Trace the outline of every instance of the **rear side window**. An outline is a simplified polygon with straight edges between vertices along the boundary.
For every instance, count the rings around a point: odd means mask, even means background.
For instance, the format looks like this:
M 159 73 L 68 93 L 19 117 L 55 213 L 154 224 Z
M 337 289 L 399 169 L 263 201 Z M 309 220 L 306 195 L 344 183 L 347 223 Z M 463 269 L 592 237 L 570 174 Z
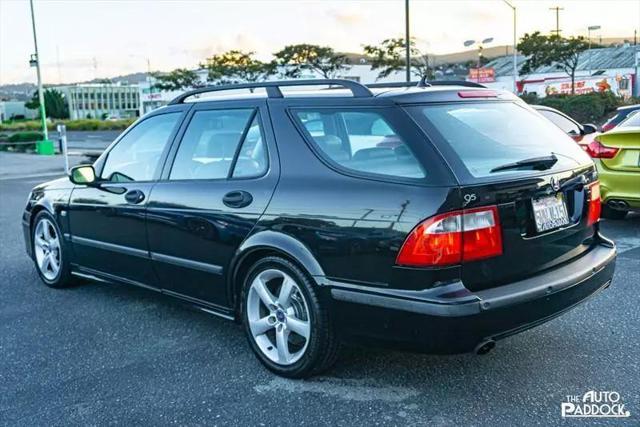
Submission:
M 555 112 L 547 110 L 538 110 L 538 112 L 548 119 L 566 133 L 575 136 L 580 135 L 580 129 L 577 124 L 573 122 L 565 117 Z
M 424 178 L 426 173 L 408 146 L 400 135 L 393 130 L 382 114 L 370 110 L 362 111 L 347 109 L 343 110 L 331 109 L 305 109 L 294 111 L 295 116 L 307 133 L 307 137 L 324 157 L 340 167 L 353 171 L 369 174 L 383 175 L 404 178 Z
M 266 149 L 259 123 L 258 115 L 254 109 L 237 109 L 233 110 L 205 110 L 196 112 L 190 121 L 182 139 L 169 177 L 170 180 L 201 179 L 223 179 L 230 176 L 241 178 L 262 176 L 267 168 L 267 156 Z M 233 174 L 229 173 L 233 167 Z
M 541 116 L 513 102 L 474 102 L 410 107 L 409 110 L 428 134 L 432 126 L 445 142 L 456 154 L 473 177 L 485 177 L 508 173 L 521 173 L 528 168 L 518 168 L 503 170 L 494 169 L 511 163 L 543 157 L 556 156 L 557 162 L 553 165 L 554 169 L 573 167 L 590 163 L 590 159 L 578 145 L 553 123 Z

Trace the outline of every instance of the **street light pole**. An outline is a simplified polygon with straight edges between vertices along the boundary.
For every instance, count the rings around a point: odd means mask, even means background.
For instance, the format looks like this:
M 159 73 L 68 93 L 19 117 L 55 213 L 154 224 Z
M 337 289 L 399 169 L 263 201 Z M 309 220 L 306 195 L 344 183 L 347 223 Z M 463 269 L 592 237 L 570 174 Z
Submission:
M 406 82 L 411 82 L 411 64 L 410 41 L 410 31 L 409 8 L 409 0 L 405 0 L 405 34 L 406 56 L 405 60 L 406 62 Z
M 506 4 L 512 9 L 513 13 L 513 90 L 514 94 L 517 94 L 517 81 L 518 77 L 517 58 L 517 16 L 516 7 L 508 0 L 503 0 L 505 4 Z
M 31 13 L 33 34 L 35 50 L 35 55 L 37 75 L 38 91 L 39 102 L 40 108 L 39 106 L 40 115 L 42 123 L 42 129 L 44 140 L 48 140 L 48 133 L 46 121 L 46 113 L 45 109 L 43 89 L 41 76 L 40 61 L 38 50 L 36 30 L 34 11 L 33 0 L 30 0 Z

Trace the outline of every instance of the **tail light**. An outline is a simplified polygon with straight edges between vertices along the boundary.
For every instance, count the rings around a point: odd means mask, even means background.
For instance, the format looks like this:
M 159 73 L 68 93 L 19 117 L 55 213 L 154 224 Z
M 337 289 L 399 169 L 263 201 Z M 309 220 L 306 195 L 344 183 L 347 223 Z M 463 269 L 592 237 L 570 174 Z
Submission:
M 601 213 L 601 201 L 600 186 L 599 181 L 597 181 L 586 187 L 589 191 L 588 208 L 587 225 L 592 225 L 599 221 Z
M 480 208 L 455 211 L 435 216 L 424 221 L 414 228 L 405 241 L 396 259 L 398 265 L 423 267 L 448 265 L 494 257 L 502 254 L 502 239 L 498 211 L 496 206 L 489 206 Z
M 589 156 L 593 158 L 611 159 L 616 156 L 619 150 L 618 148 L 604 146 L 598 140 L 594 140 L 588 144 L 585 149 Z

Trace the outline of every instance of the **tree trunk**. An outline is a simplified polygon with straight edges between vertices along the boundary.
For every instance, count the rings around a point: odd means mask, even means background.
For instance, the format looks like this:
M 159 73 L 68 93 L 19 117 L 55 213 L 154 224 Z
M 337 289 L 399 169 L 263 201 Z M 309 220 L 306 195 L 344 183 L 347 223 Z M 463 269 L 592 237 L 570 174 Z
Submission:
M 571 78 L 571 95 L 575 95 L 575 69 L 572 69 L 570 76 Z

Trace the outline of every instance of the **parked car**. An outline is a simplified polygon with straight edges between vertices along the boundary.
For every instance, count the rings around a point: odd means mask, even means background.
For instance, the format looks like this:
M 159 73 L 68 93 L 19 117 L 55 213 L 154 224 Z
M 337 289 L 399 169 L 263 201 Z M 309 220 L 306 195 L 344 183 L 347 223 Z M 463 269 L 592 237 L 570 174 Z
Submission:
M 587 146 L 587 152 L 595 161 L 600 178 L 603 207 L 602 213 L 604 217 L 612 219 L 623 219 L 629 211 L 640 211 L 640 110 L 631 114 L 611 131 L 598 135 L 592 143 Z
M 598 130 L 596 125 L 590 124 L 580 124 L 569 116 L 556 109 L 550 107 L 539 105 L 530 105 L 533 108 L 561 129 L 575 141 L 584 146 L 591 142 Z
M 625 106 L 617 108 L 617 113 L 602 126 L 602 131 L 603 133 L 611 130 L 620 124 L 630 114 L 637 111 L 640 111 L 640 104 L 634 104 L 636 105 Z
M 489 352 L 496 341 L 546 322 L 610 285 L 617 253 L 614 244 L 600 234 L 600 188 L 593 162 L 572 140 L 512 94 L 470 84 L 371 89 L 350 80 L 300 80 L 202 88 L 188 92 L 131 125 L 93 165 L 75 166 L 69 176 L 34 187 L 23 215 L 25 245 L 44 284 L 61 288 L 80 278 L 142 286 L 179 299 L 210 313 L 241 322 L 253 352 L 268 369 L 286 377 L 307 377 L 331 367 L 342 340 L 357 339 L 434 353 Z M 327 84 L 330 89 L 288 92 L 282 88 Z M 228 95 L 228 89 L 254 89 L 248 96 Z

